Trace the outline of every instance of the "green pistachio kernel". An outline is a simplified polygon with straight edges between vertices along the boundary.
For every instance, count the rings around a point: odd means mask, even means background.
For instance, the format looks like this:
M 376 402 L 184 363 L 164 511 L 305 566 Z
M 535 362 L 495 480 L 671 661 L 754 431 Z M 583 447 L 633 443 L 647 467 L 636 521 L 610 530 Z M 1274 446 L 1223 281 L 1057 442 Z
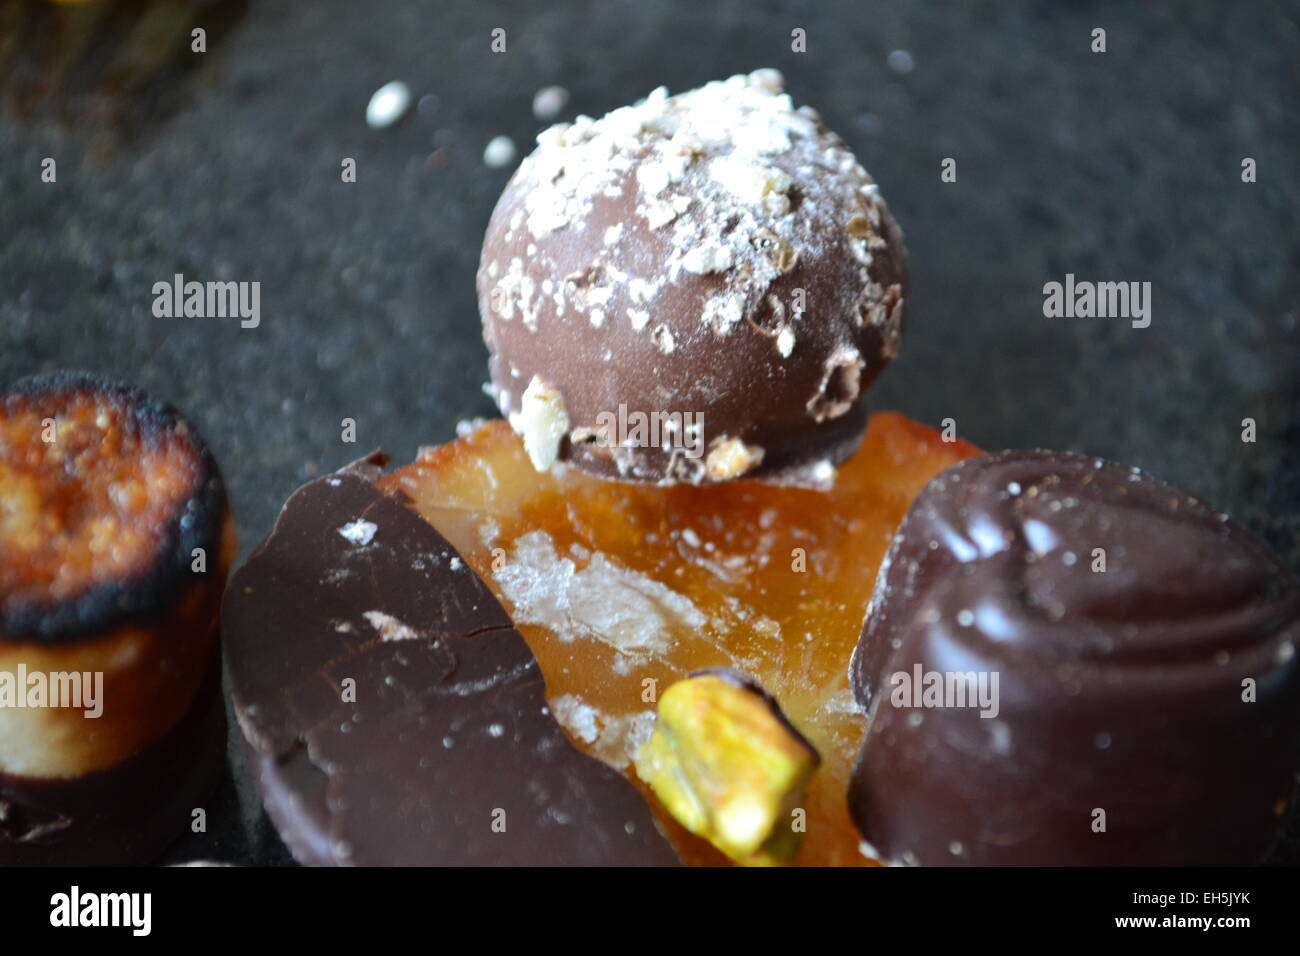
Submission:
M 806 784 L 821 760 L 814 748 L 786 719 L 772 698 L 749 679 L 730 671 L 707 671 L 669 686 L 660 697 L 656 729 L 636 757 L 636 770 L 678 822 L 691 832 L 708 840 L 732 860 L 743 865 L 770 866 L 790 864 L 802 836 L 791 824 Z

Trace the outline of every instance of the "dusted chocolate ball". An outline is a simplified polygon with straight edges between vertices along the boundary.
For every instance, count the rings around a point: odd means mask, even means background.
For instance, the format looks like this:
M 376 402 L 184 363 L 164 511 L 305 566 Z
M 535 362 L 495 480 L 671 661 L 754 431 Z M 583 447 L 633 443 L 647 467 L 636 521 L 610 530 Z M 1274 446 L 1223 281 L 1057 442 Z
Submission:
M 851 683 L 870 723 L 850 794 L 850 809 L 866 841 L 885 859 L 926 864 L 1130 865 L 1247 864 L 1261 861 L 1279 837 L 1293 802 L 1300 759 L 1300 585 L 1272 552 L 1223 513 L 1142 472 L 1097 459 L 1049 452 L 1008 452 L 961 462 L 938 475 L 913 502 L 884 561 L 851 669 Z
M 488 226 L 477 282 L 495 396 L 540 470 L 560 457 L 598 476 L 641 482 L 709 482 L 752 474 L 808 484 L 830 476 L 833 465 L 856 449 L 866 420 L 860 396 L 897 352 L 905 313 L 906 259 L 901 235 L 871 177 L 810 108 L 794 109 L 776 70 L 759 70 L 670 98 L 661 87 L 635 106 L 549 128 L 506 187 Z

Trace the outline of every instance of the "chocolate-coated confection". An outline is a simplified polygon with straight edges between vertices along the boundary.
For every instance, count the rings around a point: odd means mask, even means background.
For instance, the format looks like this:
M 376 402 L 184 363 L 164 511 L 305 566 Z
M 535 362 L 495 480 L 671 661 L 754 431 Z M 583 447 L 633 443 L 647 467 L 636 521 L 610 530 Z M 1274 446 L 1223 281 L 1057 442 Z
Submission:
M 928 864 L 1243 864 L 1261 861 L 1275 842 L 1294 795 L 1300 748 L 1300 675 L 1294 648 L 1300 636 L 1300 592 L 1295 578 L 1264 545 L 1223 514 L 1142 472 L 1097 459 L 1045 452 L 1008 452 L 961 462 L 938 475 L 915 500 L 886 558 L 851 667 L 851 681 L 870 723 L 850 793 L 852 813 L 866 841 L 887 860 Z M 995 707 L 919 706 L 905 679 L 952 673 L 984 674 Z
M 748 474 L 798 481 L 823 473 L 857 446 L 865 421 L 859 397 L 897 352 L 904 320 L 907 279 L 903 239 L 872 179 L 811 108 L 794 109 L 776 70 L 760 70 L 669 98 L 661 87 L 643 101 L 594 121 L 586 116 L 543 132 L 500 198 L 487 230 L 477 282 L 495 396 L 541 470 L 558 455 L 599 476 L 643 482 L 716 481 Z M 702 415 L 702 433 L 636 432 L 635 418 L 619 425 L 620 407 L 629 415 Z
M 0 721 L 0 864 L 135 864 L 153 862 L 171 840 L 183 833 L 224 764 L 224 708 L 221 701 L 216 616 L 228 568 L 236 552 L 233 528 L 221 475 L 200 435 L 176 410 L 135 389 L 80 372 L 36 376 L 0 390 Z
M 268 813 L 298 861 L 313 865 L 592 865 L 677 864 L 677 857 L 657 828 L 644 798 L 618 773 L 575 749 L 548 709 L 538 662 L 500 605 L 442 535 L 403 503 L 378 491 L 361 470 L 312 481 L 290 497 L 271 535 L 233 578 L 223 609 L 223 631 L 233 702 Z

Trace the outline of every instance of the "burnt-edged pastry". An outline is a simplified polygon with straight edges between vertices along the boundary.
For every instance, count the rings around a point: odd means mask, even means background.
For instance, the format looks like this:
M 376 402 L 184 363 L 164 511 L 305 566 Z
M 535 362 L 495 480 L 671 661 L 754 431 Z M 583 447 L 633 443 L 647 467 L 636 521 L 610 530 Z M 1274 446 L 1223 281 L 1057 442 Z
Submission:
M 898 352 L 906 308 L 907 268 L 902 235 L 870 175 L 811 107 L 795 108 L 777 71 L 765 68 L 670 97 L 662 87 L 637 104 L 549 128 L 506 187 L 488 226 L 476 281 L 495 397 L 540 470 L 559 458 L 604 478 L 653 483 L 708 483 L 757 474 L 805 484 L 854 452 L 867 421 L 860 396 Z M 666 416 L 648 432 L 637 432 L 636 416 Z
M 1147 474 L 1103 460 L 1071 454 L 1012 451 L 963 461 L 940 474 L 918 496 L 892 541 L 853 660 L 851 683 L 870 720 L 849 800 L 864 839 L 886 861 L 924 864 L 1147 865 L 1259 863 L 1275 843 L 1292 804 L 1300 762 L 1300 589 L 1294 576 L 1265 545 L 1220 511 Z
M 222 587 L 236 547 L 222 476 L 198 432 L 173 408 L 129 387 L 81 373 L 62 372 L 30 378 L 0 390 L 0 864 L 138 863 L 153 860 L 186 826 L 223 764 L 224 737 L 216 621 Z

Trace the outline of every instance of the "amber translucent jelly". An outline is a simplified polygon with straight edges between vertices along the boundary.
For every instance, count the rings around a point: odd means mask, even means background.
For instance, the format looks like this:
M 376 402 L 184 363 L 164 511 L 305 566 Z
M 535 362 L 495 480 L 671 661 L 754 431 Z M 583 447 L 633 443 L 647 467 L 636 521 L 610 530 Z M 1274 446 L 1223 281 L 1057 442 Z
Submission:
M 891 412 L 872 417 L 863 445 L 840 469 L 830 490 L 783 487 L 748 480 L 713 486 L 658 487 L 604 481 L 563 466 L 541 475 L 531 467 L 520 442 L 503 421 L 492 422 L 456 442 L 422 451 L 417 461 L 379 480 L 380 488 L 405 490 L 419 512 L 445 535 L 502 600 L 540 661 L 552 710 L 577 744 L 635 779 L 630 757 L 651 732 L 657 692 L 696 669 L 728 665 L 748 673 L 776 697 L 786 714 L 824 758 L 805 795 L 806 835 L 795 862 L 803 866 L 868 864 L 847 810 L 845 789 L 866 725 L 848 687 L 847 671 L 881 559 L 909 504 L 933 474 L 980 451 L 967 442 L 944 443 L 937 431 Z M 713 847 L 679 828 L 650 796 L 669 836 L 689 864 L 726 863 Z

